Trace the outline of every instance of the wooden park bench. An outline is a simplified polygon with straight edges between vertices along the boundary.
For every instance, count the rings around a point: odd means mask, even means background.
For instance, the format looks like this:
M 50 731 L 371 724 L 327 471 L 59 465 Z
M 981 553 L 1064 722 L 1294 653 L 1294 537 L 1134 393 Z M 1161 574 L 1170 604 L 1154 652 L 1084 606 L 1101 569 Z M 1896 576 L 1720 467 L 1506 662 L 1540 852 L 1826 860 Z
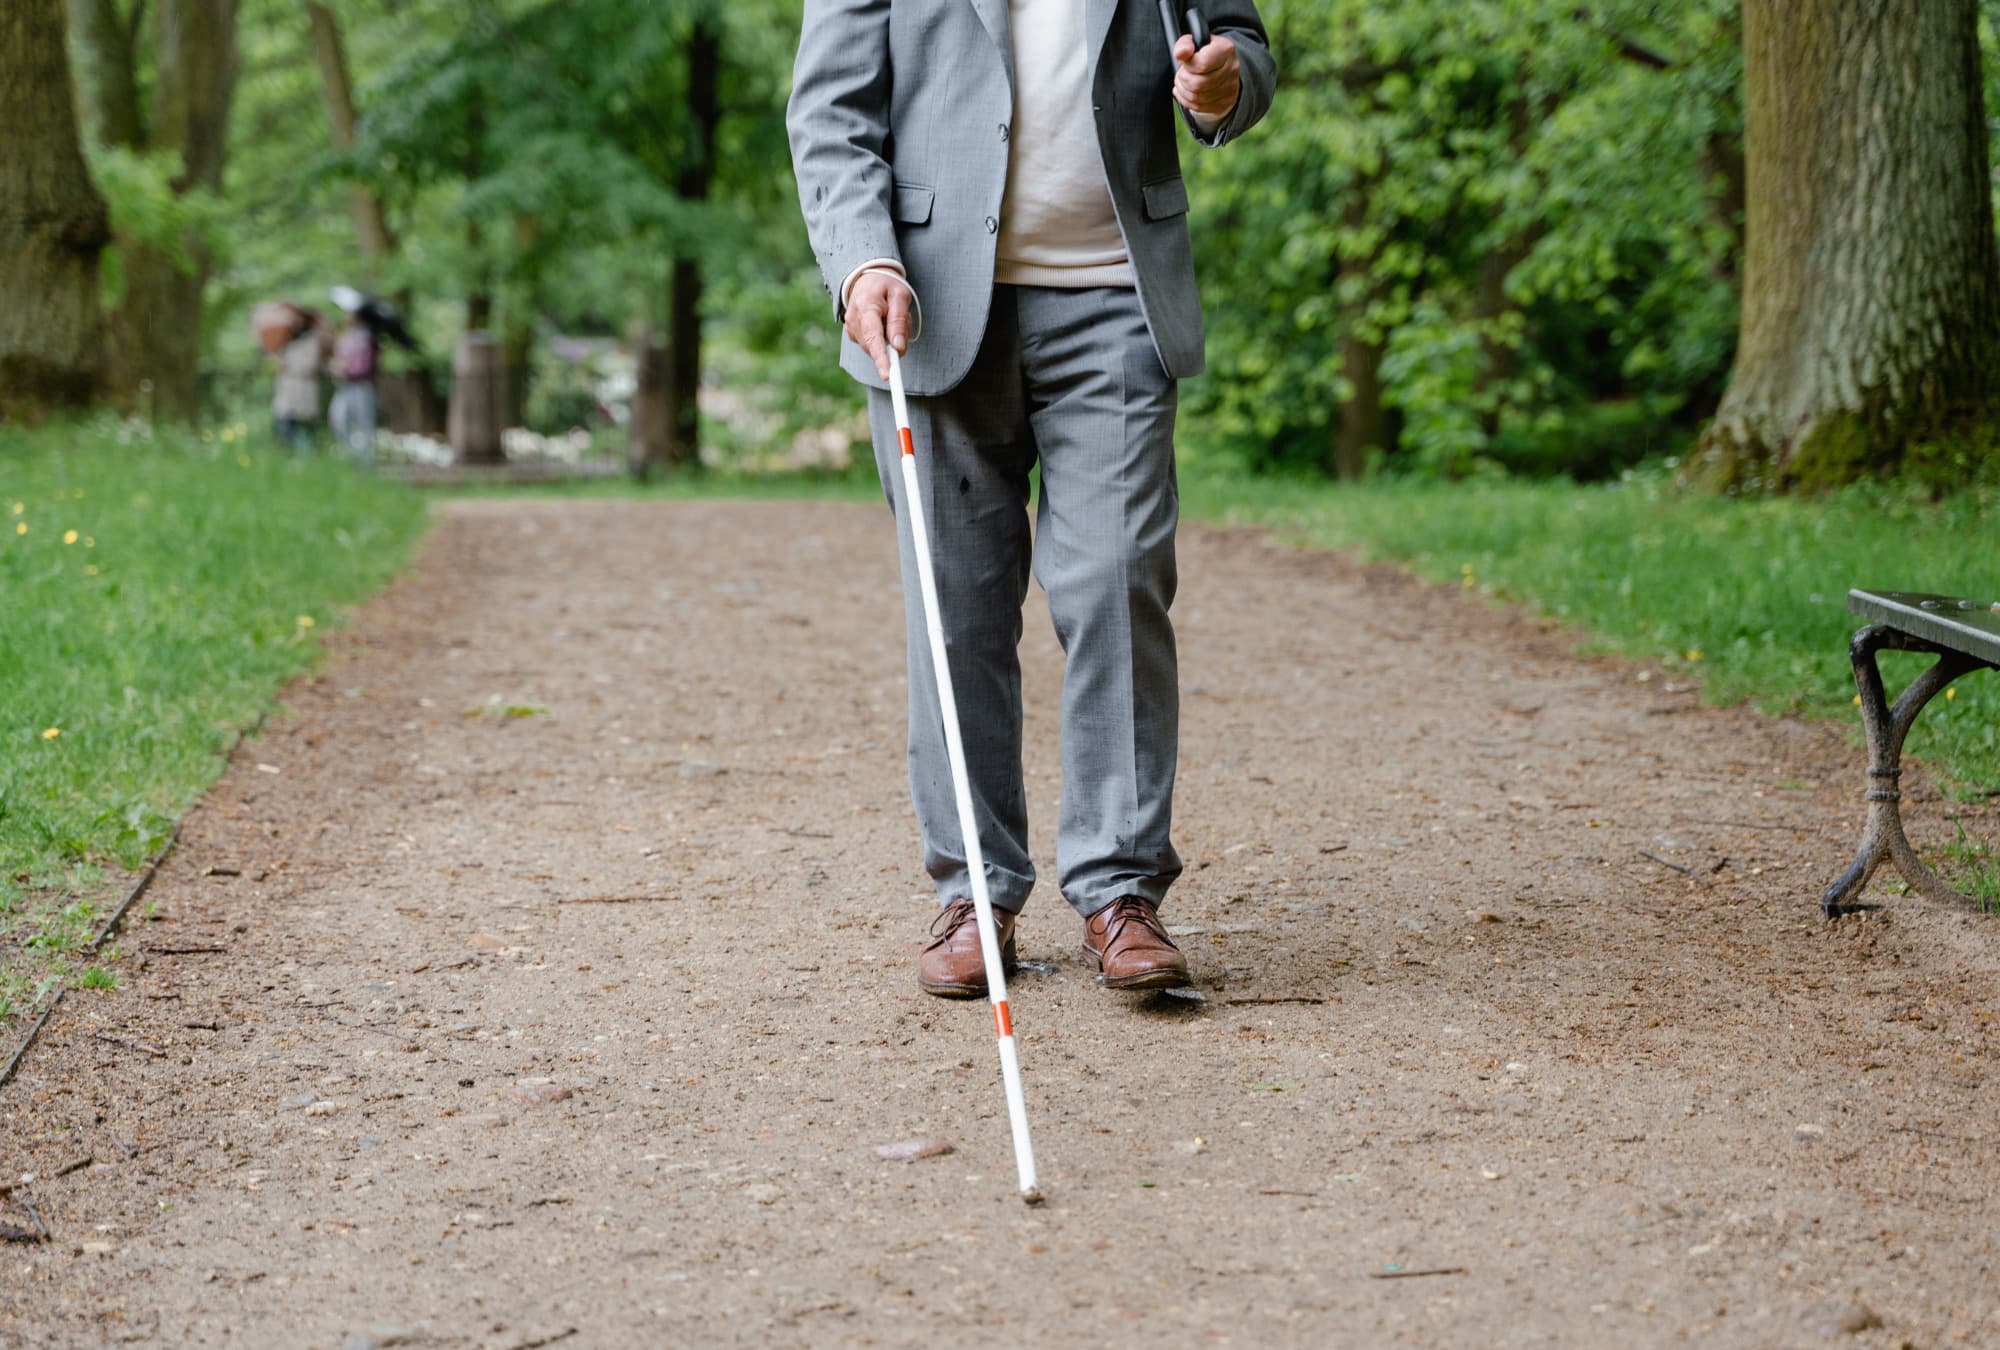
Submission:
M 1870 622 L 1852 636 L 1850 653 L 1869 750 L 1867 823 L 1858 855 L 1824 892 L 1821 909 L 1827 918 L 1837 917 L 1863 889 L 1882 860 L 1889 858 L 1912 888 L 1937 901 L 1963 901 L 1914 852 L 1906 837 L 1900 815 L 1900 761 L 1905 738 L 1922 709 L 1957 678 L 1976 669 L 2000 669 L 2000 604 L 1936 595 L 1858 590 L 1849 592 L 1849 609 Z M 1936 654 L 1938 659 L 1907 686 L 1893 706 L 1888 705 L 1876 657 L 1882 649 Z

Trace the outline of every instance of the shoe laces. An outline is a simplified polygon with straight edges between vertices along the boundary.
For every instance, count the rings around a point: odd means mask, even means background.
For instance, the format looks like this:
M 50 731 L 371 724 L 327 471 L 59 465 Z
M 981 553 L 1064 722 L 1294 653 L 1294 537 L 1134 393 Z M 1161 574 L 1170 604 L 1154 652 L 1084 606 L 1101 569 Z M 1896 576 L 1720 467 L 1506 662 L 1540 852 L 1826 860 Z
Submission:
M 1137 922 L 1149 930 L 1155 927 L 1154 908 L 1138 896 L 1126 896 L 1115 900 L 1110 907 L 1104 926 L 1105 940 L 1107 946 L 1119 938 L 1123 928 L 1128 922 Z
M 963 924 L 975 921 L 976 913 L 972 899 L 960 898 L 939 911 L 929 930 L 933 940 L 925 950 L 933 949 L 949 941 Z

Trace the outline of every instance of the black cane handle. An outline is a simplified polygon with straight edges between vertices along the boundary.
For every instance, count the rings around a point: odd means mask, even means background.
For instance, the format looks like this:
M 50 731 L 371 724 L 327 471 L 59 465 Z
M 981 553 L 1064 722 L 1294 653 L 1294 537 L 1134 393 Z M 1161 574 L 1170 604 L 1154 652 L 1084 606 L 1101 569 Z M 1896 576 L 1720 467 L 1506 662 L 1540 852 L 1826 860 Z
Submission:
M 1183 34 L 1192 37 L 1198 51 L 1206 47 L 1211 39 L 1211 31 L 1205 17 L 1197 5 L 1188 5 L 1184 11 L 1184 18 L 1176 17 L 1175 0 L 1158 0 L 1158 7 L 1171 54 Z
M 1210 43 L 1211 33 L 1205 17 L 1197 5 L 1189 5 L 1186 11 L 1186 31 L 1193 38 L 1197 51 L 1204 49 Z

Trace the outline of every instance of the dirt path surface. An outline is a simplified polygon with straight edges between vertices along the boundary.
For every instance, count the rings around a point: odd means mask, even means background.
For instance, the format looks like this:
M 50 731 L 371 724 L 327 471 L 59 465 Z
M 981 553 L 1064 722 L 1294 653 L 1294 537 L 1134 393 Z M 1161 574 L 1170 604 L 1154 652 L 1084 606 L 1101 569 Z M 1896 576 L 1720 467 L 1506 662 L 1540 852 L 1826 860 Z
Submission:
M 472 502 L 448 504 L 414 573 L 370 607 L 197 812 L 124 944 L 136 957 L 120 992 L 72 997 L 0 1101 L 0 1223 L 37 1209 L 54 1241 L 0 1247 L 0 1345 L 595 1346 L 1007 1343 L 1017 1345 L 2000 1344 L 1994 1217 L 2000 1174 L 1992 922 L 1878 892 L 1875 913 L 1822 925 L 1813 899 L 1858 835 L 1860 759 L 1831 729 L 1713 709 L 1624 663 L 1575 657 L 1564 634 L 1339 557 L 1286 552 L 1249 535 L 1186 531 L 1179 617 L 1187 695 L 1177 836 L 1190 867 L 1170 906 L 1206 1001 L 1106 993 L 1080 967 L 1077 921 L 1045 883 L 1025 917 L 1014 1005 L 1049 1205 L 1016 1199 L 987 1012 L 918 994 L 912 956 L 928 915 L 902 771 L 902 655 L 887 513 L 866 505 Z M 1038 607 L 1028 631 L 1030 787 L 1039 841 L 1053 841 L 1059 655 Z M 909 1164 L 878 1159 L 875 1147 L 920 1138 L 956 1150 Z

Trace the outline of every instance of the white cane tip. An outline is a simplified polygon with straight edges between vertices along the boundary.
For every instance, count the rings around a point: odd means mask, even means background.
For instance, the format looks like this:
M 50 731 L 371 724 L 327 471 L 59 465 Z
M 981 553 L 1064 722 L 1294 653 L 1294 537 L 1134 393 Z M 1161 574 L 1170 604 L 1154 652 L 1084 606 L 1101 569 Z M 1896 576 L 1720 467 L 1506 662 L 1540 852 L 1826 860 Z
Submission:
M 1039 1206 L 1045 1202 L 1045 1198 L 1039 1187 L 1030 1187 L 1020 1191 L 1024 1203 L 1030 1206 Z

